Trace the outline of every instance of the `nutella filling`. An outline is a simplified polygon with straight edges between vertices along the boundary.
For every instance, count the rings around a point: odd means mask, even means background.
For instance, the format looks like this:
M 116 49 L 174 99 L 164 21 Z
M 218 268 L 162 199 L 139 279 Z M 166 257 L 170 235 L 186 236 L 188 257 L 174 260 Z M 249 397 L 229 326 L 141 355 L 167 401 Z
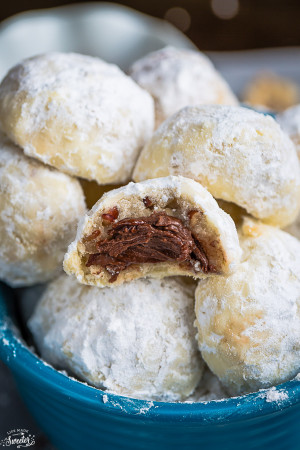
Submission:
M 147 217 L 133 218 L 128 218 L 112 223 L 110 228 L 107 233 L 107 238 L 103 240 L 97 240 L 96 245 L 97 252 L 90 254 L 86 266 L 99 266 L 106 269 L 111 275 L 110 282 L 115 281 L 121 271 L 134 264 L 149 263 L 156 263 L 168 261 L 176 261 L 183 265 L 187 265 L 198 271 L 201 270 L 206 274 L 210 269 L 207 257 L 200 243 L 180 219 L 168 215 L 164 212 L 154 213 Z

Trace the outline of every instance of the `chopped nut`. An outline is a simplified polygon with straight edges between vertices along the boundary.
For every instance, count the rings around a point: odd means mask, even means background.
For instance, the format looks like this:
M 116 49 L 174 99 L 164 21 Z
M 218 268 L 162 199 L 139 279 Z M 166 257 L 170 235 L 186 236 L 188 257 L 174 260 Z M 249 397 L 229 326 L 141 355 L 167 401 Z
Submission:
M 191 221 L 193 217 L 196 213 L 200 212 L 196 210 L 191 210 L 190 212 L 189 210 L 188 216 Z
M 113 207 L 106 213 L 102 214 L 102 218 L 104 225 L 108 225 L 108 224 L 112 223 L 118 218 L 119 212 L 117 208 L 118 207 Z
M 151 208 L 153 205 L 153 203 L 147 195 L 143 200 L 143 202 L 146 208 Z

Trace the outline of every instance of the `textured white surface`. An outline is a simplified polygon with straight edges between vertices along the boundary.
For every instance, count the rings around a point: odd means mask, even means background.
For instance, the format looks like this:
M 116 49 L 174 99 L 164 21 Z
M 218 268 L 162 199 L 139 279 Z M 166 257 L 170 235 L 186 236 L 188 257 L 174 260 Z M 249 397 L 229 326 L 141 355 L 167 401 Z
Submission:
M 294 145 L 273 118 L 242 107 L 214 105 L 186 107 L 165 121 L 142 150 L 133 174 L 133 179 L 137 181 L 170 175 L 182 175 L 193 179 L 205 186 L 214 197 L 238 204 L 254 216 L 274 224 L 283 226 L 293 221 L 298 213 L 300 205 L 300 169 Z
M 80 285 L 71 278 L 63 275 L 48 287 L 29 322 L 29 326 L 34 335 L 35 341 L 44 359 L 58 368 L 67 369 L 94 386 L 105 388 L 116 393 L 137 398 L 172 401 L 183 399 L 193 392 L 202 374 L 203 364 L 196 345 L 193 308 L 194 300 L 193 290 L 182 281 L 170 278 L 162 280 L 139 280 L 114 288 L 102 289 Z
M 198 183 L 190 179 L 170 176 L 163 178 L 149 180 L 139 183 L 130 183 L 126 186 L 108 192 L 101 198 L 79 223 L 76 239 L 69 247 L 64 260 L 64 268 L 67 273 L 75 275 L 81 283 L 102 286 L 109 285 L 111 276 L 107 271 L 98 267 L 96 272 L 86 266 L 86 253 L 81 240 L 91 235 L 95 230 L 106 233 L 102 221 L 102 215 L 114 207 L 118 207 L 118 220 L 148 216 L 153 212 L 159 212 L 164 211 L 182 220 L 200 242 L 209 260 L 217 269 L 219 273 L 228 273 L 234 270 L 240 256 L 240 249 L 236 229 L 233 221 L 230 216 L 223 211 L 207 190 Z M 114 285 L 137 278 L 149 276 L 159 278 L 172 275 L 187 275 L 197 277 L 213 276 L 213 274 L 204 275 L 201 270 L 186 269 L 175 262 L 171 261 L 155 264 L 147 263 L 131 266 L 122 271 L 112 285 Z M 147 208 L 142 200 L 148 196 L 153 203 L 153 211 Z M 188 216 L 191 210 L 198 212 L 194 227 Z
M 273 386 L 293 378 L 300 371 L 300 242 L 289 234 L 275 228 L 246 219 L 241 233 L 240 241 L 243 252 L 241 263 L 236 272 L 227 278 L 222 277 L 201 281 L 196 291 L 196 310 L 199 346 L 203 357 L 210 368 L 233 394 L 252 391 Z
M 21 146 L 26 154 L 73 175 L 96 180 L 101 184 L 110 183 L 119 183 L 128 180 L 141 147 L 152 134 L 154 122 L 154 107 L 152 97 L 116 66 L 109 64 L 97 58 L 73 53 L 61 53 L 55 52 L 42 55 L 24 60 L 11 70 L 0 85 L 0 125 L 15 143 Z
M 214 104 L 237 105 L 238 101 L 225 81 L 215 69 L 212 63 L 203 53 L 185 49 L 179 49 L 172 47 L 165 47 L 165 48 L 149 54 L 134 63 L 129 70 L 130 74 L 135 81 L 152 95 L 155 101 L 156 117 L 156 126 L 159 126 L 167 118 L 182 108 L 189 105 L 208 104 Z
M 25 286 L 46 281 L 55 277 L 62 269 L 63 257 L 69 243 L 74 237 L 78 220 L 85 211 L 85 205 L 83 193 L 78 181 L 58 171 L 25 156 L 20 148 L 11 143 L 1 133 L 0 138 L 0 232 L 1 236 L 0 249 L 0 279 L 13 286 Z
M 266 401 L 269 402 L 276 402 L 280 403 L 282 401 L 286 400 L 288 397 L 288 393 L 282 390 L 276 390 L 275 387 L 270 389 L 269 389 L 266 395 Z

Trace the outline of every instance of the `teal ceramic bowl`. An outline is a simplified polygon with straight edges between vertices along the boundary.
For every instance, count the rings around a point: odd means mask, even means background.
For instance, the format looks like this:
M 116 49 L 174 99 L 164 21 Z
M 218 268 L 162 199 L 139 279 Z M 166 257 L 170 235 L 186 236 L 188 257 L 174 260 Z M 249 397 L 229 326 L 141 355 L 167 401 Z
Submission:
M 162 449 L 197 449 L 248 450 L 252 449 L 295 450 L 300 449 L 300 381 L 293 380 L 279 386 L 271 392 L 266 390 L 240 397 L 203 403 L 160 403 L 132 399 L 103 392 L 73 379 L 57 371 L 38 358 L 25 344 L 20 336 L 12 309 L 13 292 L 0 284 L 0 357 L 12 371 L 20 393 L 36 421 L 57 449 L 67 450 Z

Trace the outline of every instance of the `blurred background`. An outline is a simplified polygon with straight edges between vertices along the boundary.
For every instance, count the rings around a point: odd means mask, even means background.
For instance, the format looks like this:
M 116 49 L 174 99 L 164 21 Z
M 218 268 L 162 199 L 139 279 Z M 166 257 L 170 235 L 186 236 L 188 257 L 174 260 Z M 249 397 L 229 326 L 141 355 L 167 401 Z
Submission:
M 251 49 L 267 47 L 290 46 L 300 45 L 300 29 L 299 25 L 300 13 L 300 2 L 295 0 L 156 0 L 140 1 L 136 0 L 113 2 L 129 6 L 150 15 L 168 20 L 183 32 L 202 50 L 232 50 Z M 76 0 L 36 0 L 16 1 L 10 2 L 1 1 L 0 12 L 0 21 L 12 15 L 25 10 L 44 8 L 77 3 Z

